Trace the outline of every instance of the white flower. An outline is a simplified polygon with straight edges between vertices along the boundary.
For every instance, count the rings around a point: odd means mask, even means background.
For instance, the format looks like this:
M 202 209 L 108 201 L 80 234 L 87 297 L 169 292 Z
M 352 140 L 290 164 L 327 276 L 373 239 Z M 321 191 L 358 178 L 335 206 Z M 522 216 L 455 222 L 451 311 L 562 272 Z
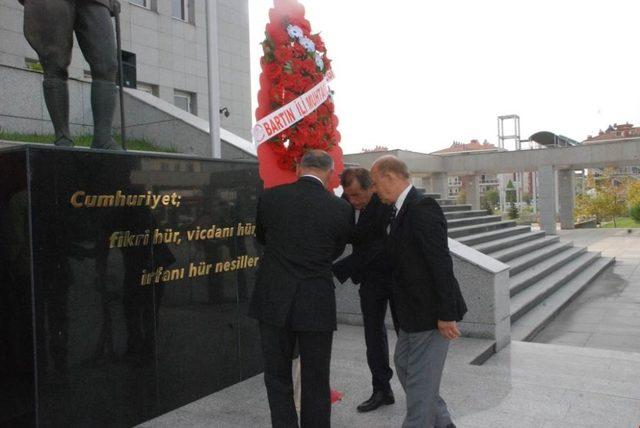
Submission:
M 318 68 L 320 68 L 320 70 L 323 70 L 324 68 L 324 63 L 322 58 L 320 54 L 316 52 L 315 57 L 315 62 Z
M 306 37 L 303 37 L 299 39 L 300 44 L 309 52 L 315 52 L 315 46 L 314 42 L 310 39 Z
M 303 31 L 300 27 L 293 25 L 289 24 L 287 28 L 288 35 L 292 38 L 297 39 L 302 38 L 304 35 Z

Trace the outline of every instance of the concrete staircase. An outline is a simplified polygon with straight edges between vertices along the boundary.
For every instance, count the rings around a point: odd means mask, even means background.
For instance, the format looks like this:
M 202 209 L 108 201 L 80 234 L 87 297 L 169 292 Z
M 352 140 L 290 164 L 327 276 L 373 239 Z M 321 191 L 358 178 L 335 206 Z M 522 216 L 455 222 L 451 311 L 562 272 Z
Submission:
M 448 221 L 449 237 L 492 257 L 510 266 L 510 296 L 512 340 L 526 341 L 531 339 L 581 291 L 602 272 L 613 263 L 614 259 L 601 257 L 600 253 L 589 252 L 584 248 L 574 247 L 571 242 L 561 242 L 558 236 L 549 236 L 541 231 L 532 231 L 530 226 L 519 226 L 512 220 L 502 220 L 500 216 L 490 215 L 484 210 L 472 210 L 471 205 L 460 205 L 453 199 L 442 199 L 438 194 L 426 194 L 437 200 L 443 210 Z

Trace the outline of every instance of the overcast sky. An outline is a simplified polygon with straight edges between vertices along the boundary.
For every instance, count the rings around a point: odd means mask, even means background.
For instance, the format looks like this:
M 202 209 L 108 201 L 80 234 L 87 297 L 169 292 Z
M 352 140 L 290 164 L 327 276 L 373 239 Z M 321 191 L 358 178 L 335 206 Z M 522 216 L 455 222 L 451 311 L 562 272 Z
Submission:
M 433 2 L 422 0 L 301 0 L 314 32 L 321 32 L 333 63 L 336 112 L 340 120 L 341 144 L 345 153 L 359 152 L 363 148 L 379 145 L 428 153 L 447 147 L 454 141 L 485 140 L 497 144 L 497 115 L 518 114 L 521 119 L 521 135 L 523 139 L 540 130 L 550 130 L 580 141 L 611 123 L 631 122 L 640 125 L 640 36 L 638 30 L 640 0 L 588 0 L 584 1 L 550 0 L 466 0 Z M 255 108 L 262 40 L 272 0 L 249 0 L 251 39 L 253 104 Z

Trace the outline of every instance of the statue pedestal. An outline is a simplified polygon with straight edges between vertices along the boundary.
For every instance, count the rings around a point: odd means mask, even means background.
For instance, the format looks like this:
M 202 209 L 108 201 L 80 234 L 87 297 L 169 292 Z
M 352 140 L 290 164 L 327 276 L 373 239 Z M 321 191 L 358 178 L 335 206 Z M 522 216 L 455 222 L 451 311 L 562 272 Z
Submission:
M 252 234 L 257 196 L 261 186 L 256 162 L 220 161 L 172 155 L 114 153 L 74 149 L 26 146 L 0 149 L 0 424 L 56 426 L 132 426 L 260 373 L 261 363 L 258 325 L 246 316 L 259 249 Z

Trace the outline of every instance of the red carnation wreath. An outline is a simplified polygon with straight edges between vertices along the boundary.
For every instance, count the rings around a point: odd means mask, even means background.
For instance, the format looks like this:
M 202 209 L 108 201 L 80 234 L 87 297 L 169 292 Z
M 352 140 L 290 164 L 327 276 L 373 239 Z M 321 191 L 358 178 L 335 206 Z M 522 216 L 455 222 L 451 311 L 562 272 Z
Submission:
M 330 61 L 327 57 L 325 46 L 319 34 L 311 34 L 311 25 L 305 18 L 305 8 L 296 0 L 274 0 L 274 7 L 269 12 L 270 21 L 266 26 L 261 62 L 260 89 L 258 93 L 258 106 L 255 119 L 260 120 L 281 107 L 297 99 L 325 79 L 325 75 L 330 71 Z M 260 174 L 266 188 L 296 181 L 295 171 L 296 165 L 307 150 L 318 149 L 327 151 L 334 159 L 335 171 L 329 187 L 333 189 L 339 185 L 338 175 L 343 171 L 342 152 L 339 145 L 341 137 L 337 130 L 338 119 L 334 112 L 334 105 L 330 95 L 329 98 L 301 120 L 258 146 L 258 155 L 260 166 Z

